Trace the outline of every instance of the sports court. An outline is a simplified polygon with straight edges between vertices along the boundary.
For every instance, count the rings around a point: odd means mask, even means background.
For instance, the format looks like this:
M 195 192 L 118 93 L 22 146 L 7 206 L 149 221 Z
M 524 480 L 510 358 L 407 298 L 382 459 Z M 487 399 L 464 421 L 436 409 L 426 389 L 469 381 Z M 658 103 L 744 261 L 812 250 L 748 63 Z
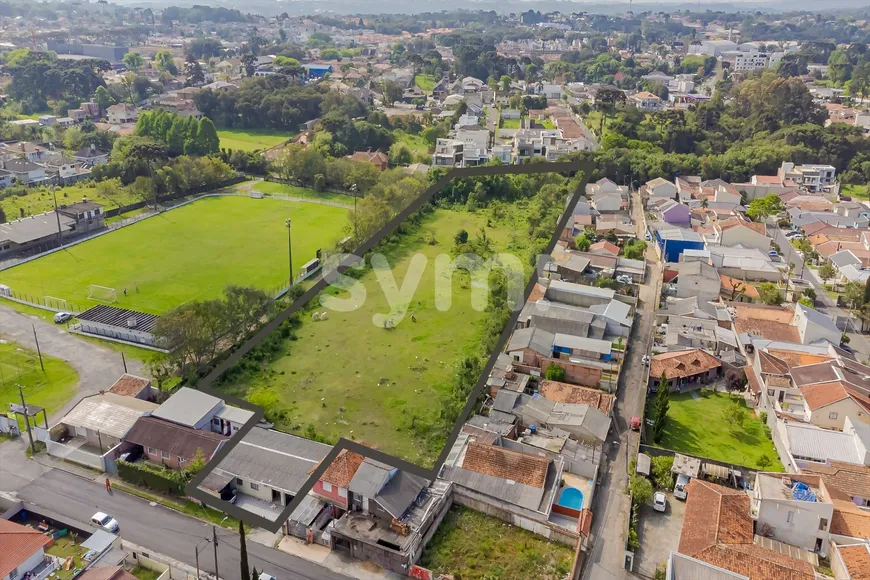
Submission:
M 288 231 L 284 221 L 291 220 L 294 277 L 303 264 L 314 258 L 318 249 L 334 247 L 347 224 L 347 209 L 307 202 L 291 202 L 267 198 L 258 199 L 236 196 L 206 198 L 1 272 L 0 282 L 20 294 L 64 300 L 82 309 L 108 301 L 119 307 L 159 315 L 185 302 L 218 298 L 227 285 L 239 285 L 268 290 L 276 289 L 288 280 Z

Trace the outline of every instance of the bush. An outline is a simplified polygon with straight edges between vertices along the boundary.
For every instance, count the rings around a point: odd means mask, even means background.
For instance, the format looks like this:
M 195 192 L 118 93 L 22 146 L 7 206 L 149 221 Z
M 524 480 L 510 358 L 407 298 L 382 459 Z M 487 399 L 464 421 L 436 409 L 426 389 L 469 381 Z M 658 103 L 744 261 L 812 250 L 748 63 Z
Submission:
M 313 185 L 313 189 L 318 192 L 324 191 L 326 184 L 326 180 L 323 174 L 318 174 L 314 176 Z
M 659 456 L 651 458 L 651 475 L 656 488 L 670 491 L 673 487 L 674 481 L 671 470 L 673 466 L 674 456 Z
M 653 494 L 653 488 L 651 483 L 646 477 L 636 474 L 630 475 L 630 489 L 633 502 L 637 505 L 645 504 L 649 502 Z
M 159 467 L 146 463 L 132 463 L 118 459 L 117 464 L 119 477 L 132 484 L 167 493 L 182 495 L 187 481 L 184 473 L 163 467 Z
M 552 364 L 547 367 L 545 374 L 545 378 L 548 380 L 560 381 L 564 381 L 565 377 L 565 369 L 554 364 Z

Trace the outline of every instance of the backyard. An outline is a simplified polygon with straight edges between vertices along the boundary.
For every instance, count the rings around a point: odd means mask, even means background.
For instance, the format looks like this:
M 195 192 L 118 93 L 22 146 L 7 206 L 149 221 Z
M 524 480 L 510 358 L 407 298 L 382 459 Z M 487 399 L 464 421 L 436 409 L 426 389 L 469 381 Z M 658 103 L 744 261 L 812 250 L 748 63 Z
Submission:
M 412 259 L 425 260 L 416 290 L 409 298 L 408 314 L 389 328 L 375 318 L 392 312 L 378 279 L 390 273 L 366 268 L 360 279 L 366 294 L 345 311 L 329 310 L 327 320 L 312 321 L 312 311 L 302 313 L 295 333 L 297 340 L 285 342 L 286 354 L 250 372 L 250 363 L 217 387 L 266 408 L 268 418 L 282 430 L 331 442 L 344 436 L 422 465 L 431 465 L 443 446 L 442 401 L 451 398 L 453 380 L 465 356 L 479 354 L 486 313 L 473 308 L 467 273 L 454 276 L 449 309 L 436 308 L 436 256 L 451 253 L 457 233 L 464 229 L 471 238 L 479 238 L 484 230 L 494 252 L 507 249 L 522 255 L 530 243 L 521 225 L 528 214 L 516 204 L 498 220 L 485 214 L 441 208 L 423 218 L 422 223 L 380 250 L 387 255 L 397 287 L 405 288 Z M 329 288 L 324 293 L 349 302 L 346 291 Z
M 285 132 L 266 131 L 237 129 L 220 129 L 218 133 L 221 149 L 247 151 L 264 150 L 284 142 L 292 138 L 293 134 Z
M 523 529 L 507 524 L 500 520 L 460 506 L 454 506 L 446 516 L 423 553 L 420 565 L 438 574 L 451 574 L 464 580 L 480 579 L 523 580 L 531 578 L 546 580 L 566 578 L 572 569 L 574 550 L 569 546 L 552 542 Z
M 669 409 L 662 439 L 655 446 L 687 454 L 753 468 L 761 468 L 771 471 L 782 471 L 783 469 L 771 439 L 767 436 L 765 426 L 745 404 L 742 399 L 726 393 L 705 391 L 696 391 L 690 393 L 672 394 L 669 399 Z M 736 407 L 742 410 L 742 418 L 739 422 L 725 413 Z M 759 460 L 763 455 L 771 462 L 766 466 L 760 465 Z
M 436 84 L 436 80 L 433 75 L 429 74 L 417 74 L 414 79 L 416 86 L 423 92 L 427 94 L 431 94 Z
M 119 307 L 159 314 L 188 301 L 210 299 L 221 295 L 227 285 L 233 284 L 273 290 L 288 279 L 286 217 L 293 220 L 293 272 L 315 256 L 316 249 L 333 247 L 347 224 L 347 209 L 313 203 L 226 196 L 206 198 L 24 264 L 0 272 L 0 283 L 10 286 L 15 292 L 38 297 L 49 296 L 62 299 L 82 309 L 98 303 L 88 299 L 90 284 L 114 288 Z
M 44 407 L 49 417 L 61 408 L 75 394 L 79 378 L 77 372 L 63 360 L 43 355 L 44 371 L 41 369 L 37 353 L 0 338 L 0 408 L 7 410 L 10 403 L 20 403 L 18 385 L 22 385 L 26 403 Z M 36 421 L 42 426 L 41 414 Z
M 24 195 L 3 195 L 7 192 L 0 192 L 0 206 L 9 220 L 18 219 L 21 215 L 28 216 L 46 212 L 54 209 L 54 197 L 48 187 L 35 187 L 24 190 Z M 111 199 L 97 193 L 98 191 L 95 187 L 91 187 L 92 183 L 87 183 L 82 185 L 71 185 L 58 188 L 56 192 L 58 205 L 66 205 L 78 202 L 85 198 L 103 205 L 105 210 L 141 201 L 122 187 Z
M 518 118 L 513 118 L 507 119 L 503 117 L 500 120 L 500 128 L 507 129 L 519 129 L 521 126 L 522 119 Z

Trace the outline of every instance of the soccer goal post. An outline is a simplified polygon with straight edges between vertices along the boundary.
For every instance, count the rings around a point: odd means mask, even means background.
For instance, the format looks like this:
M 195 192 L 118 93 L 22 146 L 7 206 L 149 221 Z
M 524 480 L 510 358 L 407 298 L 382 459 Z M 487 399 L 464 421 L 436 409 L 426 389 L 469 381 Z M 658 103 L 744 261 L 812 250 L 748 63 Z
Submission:
M 46 306 L 60 310 L 68 310 L 67 301 L 64 299 L 47 295 L 43 297 Z
M 115 303 L 117 300 L 116 290 L 113 288 L 96 285 L 88 285 L 89 292 L 88 299 L 108 303 Z

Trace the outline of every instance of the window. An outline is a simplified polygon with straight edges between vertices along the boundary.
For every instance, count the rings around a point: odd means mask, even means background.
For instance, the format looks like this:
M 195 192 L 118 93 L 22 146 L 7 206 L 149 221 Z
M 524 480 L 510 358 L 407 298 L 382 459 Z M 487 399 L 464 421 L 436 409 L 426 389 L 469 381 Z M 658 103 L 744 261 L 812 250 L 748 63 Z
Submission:
M 332 490 L 332 485 L 328 482 L 323 481 L 322 484 L 323 489 L 327 492 L 331 492 Z
M 10 580 L 14 580 L 18 578 L 19 577 L 19 573 L 17 568 L 14 568 L 9 574 L 9 578 Z
M 161 451 L 161 457 L 165 459 L 169 459 L 171 457 L 169 453 L 164 451 Z
M 147 450 L 148 454 L 156 454 L 157 450 L 155 448 L 151 447 L 147 447 Z
M 834 420 L 838 418 L 838 412 L 830 412 L 829 415 L 829 419 L 830 419 Z
M 787 523 L 793 523 L 793 519 L 794 513 L 793 511 L 789 511 L 787 515 Z
M 178 462 L 181 463 L 185 462 L 185 458 L 180 456 L 178 456 Z
M 825 531 L 827 528 L 828 524 L 828 520 L 825 518 L 820 518 L 819 529 L 820 530 Z
M 236 484 L 239 485 L 243 485 L 243 480 L 240 478 L 236 478 Z
M 219 425 L 220 423 L 220 419 L 217 417 L 213 417 L 212 420 L 212 424 L 215 425 Z
M 347 498 L 347 489 L 345 488 L 340 488 L 339 487 L 338 492 L 339 497 L 343 498 Z
M 259 485 L 253 482 L 250 483 L 250 488 L 253 490 L 259 490 Z

